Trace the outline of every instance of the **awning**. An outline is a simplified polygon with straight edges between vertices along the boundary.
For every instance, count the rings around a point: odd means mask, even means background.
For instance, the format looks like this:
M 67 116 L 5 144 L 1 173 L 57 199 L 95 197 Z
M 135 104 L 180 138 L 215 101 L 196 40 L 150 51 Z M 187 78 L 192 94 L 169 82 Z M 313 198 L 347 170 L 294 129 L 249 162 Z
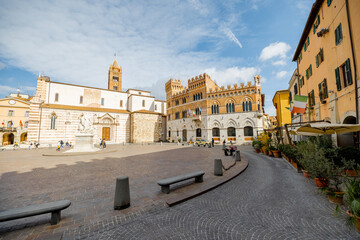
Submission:
M 299 135 L 311 135 L 313 136 L 326 134 L 325 135 L 337 134 L 341 134 L 360 131 L 360 124 L 340 124 L 320 123 L 309 123 L 299 127 L 295 130 L 292 130 L 288 133 Z

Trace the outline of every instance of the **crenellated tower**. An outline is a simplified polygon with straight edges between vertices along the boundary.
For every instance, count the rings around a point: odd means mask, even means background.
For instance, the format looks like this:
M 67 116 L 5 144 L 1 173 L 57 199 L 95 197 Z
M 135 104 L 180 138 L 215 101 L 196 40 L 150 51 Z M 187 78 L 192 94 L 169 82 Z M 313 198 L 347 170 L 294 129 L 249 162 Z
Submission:
M 122 68 L 118 66 L 118 65 L 116 58 L 111 66 L 110 65 L 108 76 L 108 88 L 109 90 L 120 91 L 122 90 Z

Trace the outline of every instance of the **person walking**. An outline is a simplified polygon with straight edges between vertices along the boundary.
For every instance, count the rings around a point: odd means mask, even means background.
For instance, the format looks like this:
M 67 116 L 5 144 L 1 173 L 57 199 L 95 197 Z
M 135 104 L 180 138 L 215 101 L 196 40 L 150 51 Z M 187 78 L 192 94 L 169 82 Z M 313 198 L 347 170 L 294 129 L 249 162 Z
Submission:
M 30 151 L 33 145 L 33 143 L 31 141 L 29 145 L 29 149 Z
M 64 144 L 63 140 L 60 140 L 60 147 L 63 148 L 64 148 L 63 144 Z
M 103 141 L 100 137 L 99 147 L 101 150 L 103 142 Z
M 212 147 L 214 147 L 214 138 L 212 138 Z
M 105 138 L 104 138 L 102 143 L 103 147 L 104 150 L 106 147 L 106 145 Z
M 233 146 L 232 140 L 230 140 L 230 145 Z

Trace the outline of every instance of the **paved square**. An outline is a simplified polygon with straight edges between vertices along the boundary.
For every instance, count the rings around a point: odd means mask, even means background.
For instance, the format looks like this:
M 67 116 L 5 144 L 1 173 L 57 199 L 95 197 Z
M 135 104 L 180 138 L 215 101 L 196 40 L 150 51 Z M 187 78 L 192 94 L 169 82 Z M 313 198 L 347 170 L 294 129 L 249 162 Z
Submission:
M 222 178 L 213 176 L 214 158 L 222 158 L 225 166 L 231 165 L 235 160 L 231 157 L 224 157 L 220 146 L 211 149 L 202 147 L 180 146 L 173 144 L 165 144 L 161 145 L 110 145 L 107 149 L 93 155 L 67 156 L 47 156 L 57 154 L 54 149 L 24 150 L 0 152 L 0 210 L 65 199 L 69 199 L 72 203 L 70 207 L 62 212 L 62 219 L 59 225 L 52 226 L 48 223 L 50 218 L 49 214 L 1 223 L 0 228 L 0 233 L 4 239 L 24 238 L 59 237 L 65 231 L 70 230 L 115 216 L 122 215 L 155 205 L 160 206 L 169 195 L 163 194 L 156 182 L 160 179 L 199 170 L 205 170 L 204 183 Z M 125 210 L 119 211 L 113 211 L 115 178 L 123 175 L 129 176 L 130 184 L 131 207 Z M 173 197 L 198 188 L 199 184 L 191 184 L 184 182 L 176 186 L 188 185 L 171 192 L 170 196 Z M 231 173 L 234 169 L 230 169 L 224 176 Z

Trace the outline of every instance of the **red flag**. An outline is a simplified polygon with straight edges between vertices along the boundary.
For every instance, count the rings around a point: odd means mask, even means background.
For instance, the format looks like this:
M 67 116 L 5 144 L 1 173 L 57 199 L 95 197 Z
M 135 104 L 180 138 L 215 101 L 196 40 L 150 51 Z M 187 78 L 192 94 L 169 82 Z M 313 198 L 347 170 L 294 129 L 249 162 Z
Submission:
M 20 126 L 23 127 L 22 121 L 20 119 Z

